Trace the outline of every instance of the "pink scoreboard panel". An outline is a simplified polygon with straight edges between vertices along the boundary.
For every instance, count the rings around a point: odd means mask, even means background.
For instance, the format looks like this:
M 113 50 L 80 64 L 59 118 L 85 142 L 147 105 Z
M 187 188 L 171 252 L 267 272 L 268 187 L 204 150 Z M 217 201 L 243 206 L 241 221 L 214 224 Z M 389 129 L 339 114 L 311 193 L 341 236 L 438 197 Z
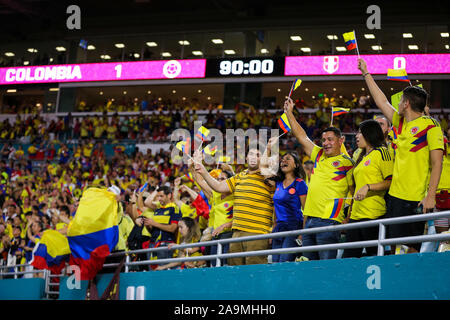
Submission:
M 133 62 L 122 62 L 100 63 L 78 64 L 22 67 L 0 68 L 0 85 L 15 84 L 74 82 L 101 81 L 133 80 L 152 79 L 196 78 L 205 78 L 206 59 L 193 59 L 191 60 L 165 60 Z
M 368 67 L 368 71 L 373 74 L 387 74 L 387 69 L 406 69 L 407 74 L 450 74 L 450 54 L 383 54 L 381 55 L 360 55 L 366 62 Z M 285 62 L 285 76 L 318 75 L 352 75 L 361 74 L 357 67 L 358 65 L 358 55 L 330 55 L 328 56 L 287 56 Z

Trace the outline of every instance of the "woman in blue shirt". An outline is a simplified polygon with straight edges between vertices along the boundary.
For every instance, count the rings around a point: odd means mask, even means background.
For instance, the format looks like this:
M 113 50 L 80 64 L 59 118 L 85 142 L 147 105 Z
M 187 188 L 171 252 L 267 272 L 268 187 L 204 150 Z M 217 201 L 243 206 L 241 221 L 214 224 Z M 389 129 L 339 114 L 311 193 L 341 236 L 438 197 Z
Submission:
M 303 228 L 303 219 L 302 210 L 306 201 L 306 197 L 308 188 L 304 180 L 305 174 L 300 158 L 297 152 L 293 151 L 287 151 L 281 158 L 277 175 L 270 179 L 272 184 L 276 186 L 273 198 L 275 215 L 273 232 L 291 231 Z M 297 247 L 296 238 L 295 236 L 288 237 L 276 238 L 272 239 L 272 249 L 282 248 Z M 272 262 L 279 262 L 294 261 L 297 253 L 285 253 L 287 254 L 275 255 L 272 256 Z M 273 142 L 272 140 L 269 140 L 268 151 Z

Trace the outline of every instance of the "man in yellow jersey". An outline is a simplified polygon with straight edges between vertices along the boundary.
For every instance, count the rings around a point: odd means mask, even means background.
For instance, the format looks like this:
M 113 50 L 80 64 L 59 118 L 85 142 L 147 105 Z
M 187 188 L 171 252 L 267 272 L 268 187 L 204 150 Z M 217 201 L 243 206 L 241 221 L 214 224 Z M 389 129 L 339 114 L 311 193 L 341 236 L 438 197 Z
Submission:
M 329 226 L 338 225 L 344 220 L 344 207 L 345 199 L 350 192 L 353 192 L 354 185 L 352 177 L 354 162 L 351 158 L 344 154 L 342 149 L 342 145 L 345 139 L 340 130 L 334 127 L 330 127 L 322 131 L 322 147 L 315 145 L 308 137 L 305 131 L 296 120 L 293 114 L 294 102 L 288 96 L 284 106 L 285 113 L 286 113 L 294 135 L 302 146 L 304 151 L 314 163 L 314 165 L 309 183 L 305 206 L 303 213 L 304 219 L 304 229 Z M 330 231 L 314 234 L 306 234 L 302 236 L 303 246 L 309 246 L 338 243 L 340 239 L 340 231 Z M 310 260 L 334 259 L 337 255 L 337 250 L 327 250 L 316 252 L 306 252 L 302 254 Z
M 436 202 L 436 194 L 442 169 L 443 153 L 444 146 L 443 141 L 443 135 L 439 123 L 431 117 L 423 114 L 427 102 L 428 94 L 424 89 L 416 86 L 409 86 L 404 89 L 398 108 L 398 112 L 393 108 L 384 94 L 379 88 L 368 71 L 366 63 L 363 59 L 358 59 L 358 67 L 361 71 L 372 96 L 377 106 L 397 130 L 396 151 L 392 181 L 389 192 L 389 198 L 387 205 L 386 217 L 398 217 L 430 212 L 434 209 Z M 407 223 L 387 226 L 387 237 L 392 238 L 422 235 L 424 231 L 424 222 Z M 409 244 L 408 253 L 419 252 L 421 243 Z
M 263 174 L 261 175 L 259 166 L 260 162 L 260 151 L 252 147 L 248 152 L 247 157 L 248 169 L 234 176 L 223 181 L 218 181 L 211 176 L 202 164 L 198 163 L 195 166 L 196 171 L 200 174 L 211 189 L 219 193 L 230 193 L 234 195 L 233 216 L 231 229 L 233 230 L 232 238 L 236 238 L 261 234 L 266 234 L 271 233 L 273 221 L 273 199 L 274 187 L 265 183 Z M 230 243 L 229 253 L 244 252 L 269 249 L 269 242 L 268 239 Z M 238 265 L 261 264 L 267 263 L 267 256 L 251 256 L 228 259 L 228 265 Z
M 450 210 L 450 153 L 450 127 L 447 131 L 447 136 L 444 140 L 445 144 L 443 164 L 442 172 L 437 191 L 437 198 L 436 205 L 437 211 L 445 211 Z M 443 218 L 435 221 L 435 227 L 437 232 L 440 233 L 449 230 L 450 218 Z

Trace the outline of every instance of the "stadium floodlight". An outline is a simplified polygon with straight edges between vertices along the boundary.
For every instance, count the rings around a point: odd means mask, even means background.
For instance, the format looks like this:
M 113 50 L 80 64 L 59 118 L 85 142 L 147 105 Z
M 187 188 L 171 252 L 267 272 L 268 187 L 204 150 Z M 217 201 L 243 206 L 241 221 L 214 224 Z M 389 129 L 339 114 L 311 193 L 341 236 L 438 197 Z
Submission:
M 418 50 L 419 49 L 418 45 L 408 45 L 408 49 L 413 50 Z
M 222 39 L 212 39 L 211 41 L 215 44 L 223 44 L 224 43 Z
M 311 52 L 311 48 L 307 47 L 303 47 L 299 49 L 303 52 Z
M 59 88 L 49 88 L 49 92 L 50 91 L 54 92 L 59 91 Z
M 155 42 L 146 42 L 146 45 L 149 47 L 156 47 L 157 45 L 157 43 Z
M 403 38 L 413 38 L 413 37 L 412 33 L 403 33 Z
M 291 40 L 294 41 L 301 41 L 302 40 L 301 36 L 295 35 L 294 36 L 290 36 Z
M 39 51 L 37 49 L 33 48 L 28 48 L 27 51 L 31 53 L 36 53 Z
M 375 35 L 373 34 L 364 34 L 364 37 L 367 39 L 375 39 Z
M 440 33 L 441 37 L 444 38 L 448 38 L 449 37 L 449 33 L 447 32 L 443 33 Z
M 338 40 L 338 36 L 336 35 L 327 35 L 327 38 L 330 40 Z
M 202 90 L 200 89 L 199 88 L 197 92 L 199 93 L 202 93 Z
M 122 43 L 116 43 L 115 46 L 116 47 L 121 49 L 125 47 L 126 46 Z
M 204 54 L 203 53 L 202 51 L 192 51 L 192 54 L 196 56 L 200 56 Z
M 134 58 L 139 58 L 140 56 L 140 54 L 139 53 L 135 53 L 133 54 Z
M 6 92 L 9 93 L 13 93 L 17 92 L 17 89 L 7 89 Z
M 15 55 L 15 54 L 11 52 L 5 52 L 5 56 L 10 57 L 16 56 Z
M 224 53 L 230 55 L 236 54 L 237 53 L 233 50 L 231 49 L 227 49 L 229 50 L 224 50 Z
M 382 47 L 378 45 L 375 45 L 371 46 L 372 50 L 377 51 L 381 51 L 382 49 Z
M 445 45 L 445 48 L 448 49 L 450 48 L 450 46 L 449 45 Z
M 189 41 L 185 40 L 181 40 L 177 42 L 181 45 L 190 45 Z
M 108 60 L 112 58 L 108 55 L 101 55 L 100 58 L 106 60 Z
M 338 46 L 337 48 L 336 46 L 336 51 L 343 52 L 341 51 L 346 51 L 346 48 L 342 46 Z
M 163 52 L 160 54 L 164 57 L 171 57 L 171 53 L 169 52 Z
M 55 48 L 58 52 L 62 52 L 66 51 L 66 48 L 62 46 L 59 46 Z
M 262 48 L 260 52 L 263 54 L 268 54 L 269 52 L 267 49 L 263 48 L 263 50 Z
M 24 61 L 23 64 L 23 65 L 27 66 L 25 65 L 29 65 L 30 62 L 28 61 Z
M 97 48 L 93 45 L 88 45 L 87 48 L 87 50 L 94 50 Z

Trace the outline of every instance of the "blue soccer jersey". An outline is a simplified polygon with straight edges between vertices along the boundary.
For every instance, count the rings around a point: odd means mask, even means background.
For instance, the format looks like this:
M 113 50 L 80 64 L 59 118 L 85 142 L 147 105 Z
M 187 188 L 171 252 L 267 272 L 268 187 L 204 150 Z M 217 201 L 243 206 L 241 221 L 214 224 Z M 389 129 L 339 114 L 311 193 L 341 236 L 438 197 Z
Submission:
M 276 182 L 276 189 L 273 198 L 274 205 L 276 218 L 276 223 L 288 223 L 297 224 L 303 220 L 300 197 L 307 194 L 308 188 L 304 180 L 300 179 L 296 179 L 292 184 L 285 188 L 283 186 L 283 182 Z

